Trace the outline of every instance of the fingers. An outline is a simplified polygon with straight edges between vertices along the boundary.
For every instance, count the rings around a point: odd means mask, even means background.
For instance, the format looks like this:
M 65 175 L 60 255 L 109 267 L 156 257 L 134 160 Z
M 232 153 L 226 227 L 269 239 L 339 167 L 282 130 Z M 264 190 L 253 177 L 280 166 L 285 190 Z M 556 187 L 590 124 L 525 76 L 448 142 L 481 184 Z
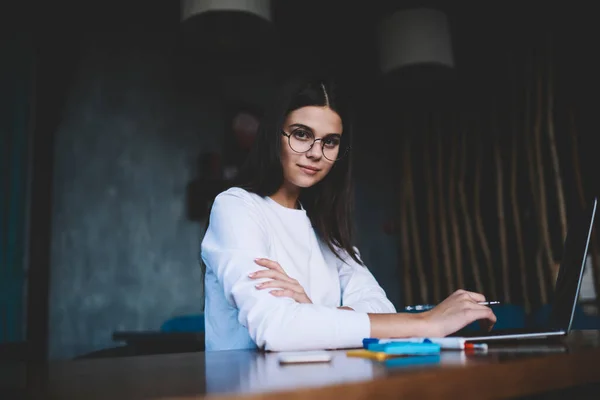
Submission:
M 485 329 L 490 330 L 494 325 L 496 321 L 496 317 L 491 308 L 487 306 L 469 302 L 464 304 L 463 312 L 470 321 L 469 323 L 475 321 L 470 319 L 475 318 L 475 320 L 479 320 L 480 325 Z M 472 314 L 477 314 L 474 318 Z M 483 318 L 477 318 L 483 315 Z
M 278 290 L 274 290 L 269 293 L 271 294 L 278 297 L 289 297 L 295 300 L 297 300 L 294 298 L 298 295 L 297 294 L 295 291 L 288 289 L 282 289 Z
M 260 270 L 249 274 L 249 278 L 256 279 L 267 278 L 295 283 L 298 282 L 291 278 L 284 273 L 278 271 L 272 270 Z
M 285 274 L 285 272 L 278 262 L 263 258 L 259 258 L 254 260 L 256 264 L 272 270 L 275 270 Z
M 474 292 L 466 291 L 467 294 L 476 302 L 484 302 L 486 301 L 486 297 L 482 294 Z
M 287 297 L 291 298 L 297 302 L 300 303 L 312 303 L 310 299 L 304 294 L 301 294 L 288 289 L 283 289 L 285 290 L 274 290 L 269 293 L 272 295 L 278 297 Z
M 469 325 L 474 322 L 478 322 L 483 328 L 491 329 L 496 321 L 496 317 L 490 308 L 473 308 L 463 308 L 455 313 L 447 320 L 443 324 L 442 330 L 443 332 L 446 326 L 451 326 L 451 328 L 441 335 L 444 336 L 457 331 Z
M 484 310 L 490 310 L 491 312 L 491 308 L 485 305 L 477 304 L 479 303 L 468 301 L 470 302 L 467 302 L 463 303 L 462 308 L 465 309 Z
M 486 300 L 485 295 L 478 293 L 460 289 L 455 292 L 454 291 L 454 295 L 474 302 L 485 302 Z
M 264 282 L 256 285 L 256 289 L 263 289 L 274 288 L 291 290 L 297 293 L 303 293 L 303 288 L 298 284 L 294 284 L 290 282 L 286 281 L 276 280 L 269 280 L 271 281 Z
M 308 304 L 312 303 L 312 302 L 305 293 L 298 293 L 288 289 L 283 289 L 285 290 L 271 290 L 270 294 L 277 297 L 287 297 L 291 298 L 297 302 L 300 303 L 304 303 Z
M 496 323 L 497 319 L 494 313 L 489 307 L 481 306 L 482 308 L 468 308 L 463 310 L 466 320 L 468 321 L 467 324 L 480 320 L 487 320 L 492 326 Z
M 271 280 L 257 284 L 256 287 L 259 290 L 270 288 L 276 288 L 276 290 L 271 290 L 269 293 L 274 296 L 279 297 L 288 297 L 300 303 L 313 303 L 306 294 L 303 288 L 298 281 L 288 276 L 280 265 L 279 263 L 265 258 L 259 258 L 254 260 L 257 265 L 267 268 L 267 270 L 260 270 L 249 274 L 250 279 L 257 279 L 266 278 Z
M 488 320 L 479 320 L 479 325 L 481 330 L 488 331 L 488 332 L 492 330 L 495 324 Z

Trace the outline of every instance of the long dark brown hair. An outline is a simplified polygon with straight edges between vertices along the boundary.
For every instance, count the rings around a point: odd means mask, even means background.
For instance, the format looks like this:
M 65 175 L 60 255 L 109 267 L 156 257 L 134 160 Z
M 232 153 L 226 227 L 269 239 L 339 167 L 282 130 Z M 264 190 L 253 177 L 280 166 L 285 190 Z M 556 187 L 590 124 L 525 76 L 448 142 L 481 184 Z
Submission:
M 343 255 L 339 252 L 343 250 L 354 260 L 363 265 L 352 245 L 354 233 L 353 219 L 354 203 L 353 182 L 351 176 L 351 156 L 352 132 L 347 99 L 339 94 L 336 85 L 328 80 L 316 78 L 301 79 L 297 78 L 281 86 L 271 106 L 265 114 L 261 122 L 256 139 L 235 185 L 262 196 L 271 196 L 283 185 L 283 170 L 281 162 L 281 130 L 289 113 L 306 106 L 328 106 L 342 118 L 343 126 L 340 148 L 341 159 L 337 160 L 326 177 L 314 186 L 302 190 L 299 199 L 305 209 L 313 227 L 319 238 L 324 241 L 336 256 L 343 261 Z

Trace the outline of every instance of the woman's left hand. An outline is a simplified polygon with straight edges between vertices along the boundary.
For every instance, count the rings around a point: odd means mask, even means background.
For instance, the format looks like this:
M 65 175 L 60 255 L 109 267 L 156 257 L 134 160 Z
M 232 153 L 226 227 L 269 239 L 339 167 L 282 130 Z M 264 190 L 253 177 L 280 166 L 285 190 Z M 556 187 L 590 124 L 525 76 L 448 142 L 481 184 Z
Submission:
M 248 275 L 252 279 L 270 278 L 271 280 L 256 285 L 256 288 L 260 290 L 271 288 L 277 288 L 276 290 L 272 290 L 269 294 L 279 297 L 289 297 L 300 303 L 312 303 L 312 302 L 305 292 L 303 287 L 299 283 L 298 281 L 288 276 L 283 269 L 277 262 L 265 258 L 255 260 L 256 264 L 269 269 L 265 270 L 259 270 Z

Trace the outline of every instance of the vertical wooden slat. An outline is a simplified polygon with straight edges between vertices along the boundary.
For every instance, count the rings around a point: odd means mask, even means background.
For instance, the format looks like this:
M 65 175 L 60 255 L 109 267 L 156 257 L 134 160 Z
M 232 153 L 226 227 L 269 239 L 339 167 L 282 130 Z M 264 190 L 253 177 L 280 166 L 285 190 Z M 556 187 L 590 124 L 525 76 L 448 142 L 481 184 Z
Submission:
M 458 189 L 460 202 L 462 210 L 465 226 L 465 235 L 470 257 L 470 265 L 474 278 L 476 291 L 480 293 L 484 292 L 479 269 L 479 263 L 477 257 L 473 231 L 472 221 L 470 215 L 470 209 L 468 204 L 465 186 L 466 168 L 467 161 L 469 158 L 467 148 L 467 135 L 466 133 L 462 135 L 461 158 Z
M 529 313 L 531 309 L 531 305 L 529 300 L 527 272 L 526 266 L 525 255 L 522 232 L 522 226 L 520 218 L 520 209 L 518 197 L 518 158 L 519 150 L 517 135 L 518 137 L 519 132 L 513 124 L 512 141 L 511 174 L 511 188 L 510 186 L 512 212 L 515 231 L 515 236 L 518 258 L 524 307 L 526 312 Z
M 528 171 L 530 186 L 532 193 L 532 201 L 534 205 L 536 222 L 538 233 L 541 229 L 541 225 L 539 213 L 539 204 L 540 200 L 538 199 L 539 189 L 539 183 L 535 176 L 536 176 L 536 160 L 533 148 L 533 139 L 526 135 L 526 144 L 528 164 Z M 539 297 L 542 304 L 547 303 L 548 298 L 545 280 L 546 282 L 543 266 L 543 246 L 541 240 L 537 237 L 535 249 L 535 262 L 537 277 L 539 288 Z
M 492 258 L 485 231 L 483 220 L 481 214 L 480 200 L 482 168 L 483 150 L 483 140 L 479 134 L 478 143 L 478 148 L 476 156 L 475 178 L 474 189 L 474 204 L 473 208 L 475 217 L 475 224 L 479 239 L 480 246 L 485 259 L 485 263 L 489 278 L 489 288 L 492 298 L 497 298 L 497 286 L 494 277 Z
M 527 110 L 525 110 L 524 121 L 524 129 L 519 129 L 519 121 L 518 116 L 521 109 L 520 96 L 523 92 L 520 92 L 522 85 L 518 71 L 520 66 L 515 64 L 517 58 L 512 56 L 513 71 L 511 78 L 511 101 L 512 105 L 511 110 L 511 127 L 512 139 L 510 173 L 510 195 L 517 253 L 519 274 L 521 282 L 520 283 L 522 291 L 523 304 L 526 314 L 531 311 L 530 295 L 528 288 L 527 264 L 526 261 L 521 219 L 521 207 L 519 199 L 519 184 L 520 176 L 519 172 L 520 146 L 519 135 L 527 135 L 529 126 Z M 525 85 L 525 99 L 529 98 L 529 85 Z
M 437 135 L 437 154 L 438 158 L 437 163 L 437 167 L 438 199 L 440 231 L 442 246 L 443 259 L 445 270 L 448 293 L 449 294 L 457 289 L 454 285 L 452 273 L 452 267 L 450 251 L 450 247 L 448 239 L 448 232 L 445 207 L 446 203 L 444 185 L 444 174 L 442 133 L 439 125 L 439 121 L 436 118 L 435 123 L 435 128 Z
M 554 282 L 554 275 L 555 271 L 549 230 L 547 205 L 546 188 L 544 168 L 544 160 L 542 150 L 542 139 L 543 101 L 543 72 L 539 65 L 536 74 L 536 115 L 534 129 L 534 152 L 537 168 L 536 172 L 538 183 L 539 211 L 539 215 L 541 226 L 541 232 L 543 240 L 543 251 L 546 261 L 546 268 L 548 271 L 551 282 Z
M 504 200 L 504 182 L 503 167 L 500 141 L 498 132 L 494 132 L 494 158 L 496 171 L 497 212 L 500 248 L 500 254 L 502 277 L 503 301 L 510 304 L 510 285 L 508 259 L 508 254 L 506 229 Z M 497 123 L 498 119 L 494 117 L 492 122 Z M 494 116 L 497 111 L 496 109 L 493 110 Z
M 432 159 L 429 152 L 434 148 L 431 142 L 431 133 L 428 128 L 425 133 L 424 158 L 424 166 L 427 189 L 427 199 L 428 213 L 427 217 L 428 221 L 429 251 L 431 255 L 431 261 L 433 281 L 433 299 L 436 304 L 442 300 L 441 296 L 440 265 L 439 266 L 437 235 L 438 230 L 437 225 L 437 221 L 435 209 L 435 200 L 434 185 L 432 171 Z
M 400 239 L 403 264 L 402 268 L 403 274 L 403 283 L 405 304 L 408 305 L 414 303 L 411 270 L 412 272 L 411 258 L 408 223 L 407 193 L 407 171 L 403 162 L 402 175 L 399 197 L 400 199 L 399 205 L 400 209 L 399 221 L 400 225 Z M 409 151 L 405 142 L 403 145 L 403 157 L 406 157 L 406 153 Z
M 413 182 L 412 160 L 411 156 L 412 150 L 412 141 L 407 139 L 405 147 L 406 148 L 404 160 L 407 179 L 407 192 L 408 204 L 407 211 L 409 215 L 409 219 L 411 226 L 410 235 L 412 239 L 413 247 L 414 251 L 413 252 L 415 263 L 415 269 L 418 277 L 420 292 L 420 299 L 421 303 L 428 303 L 428 291 L 427 282 L 425 277 L 421 251 L 422 251 L 421 245 L 419 225 L 417 218 L 417 214 L 416 201 Z
M 541 113 L 537 112 L 533 121 L 533 128 L 531 134 L 525 134 L 528 164 L 528 172 L 533 204 L 536 211 L 536 223 L 539 235 L 543 235 L 539 231 L 543 229 L 541 219 L 540 204 L 541 200 L 539 197 L 542 191 L 539 187 L 541 184 L 539 177 L 538 167 L 538 160 L 534 148 L 536 141 L 535 136 L 535 131 L 539 129 L 539 125 L 541 121 L 540 114 Z M 540 293 L 540 300 L 542 304 L 547 303 L 548 298 L 546 286 L 546 281 L 543 266 L 543 244 L 539 237 L 536 242 L 535 262 Z M 527 62 L 528 77 L 535 83 L 532 92 L 537 93 L 539 89 L 534 74 L 534 62 L 533 57 Z M 526 90 L 526 120 L 531 121 L 530 115 L 534 107 L 534 95 L 529 95 L 530 91 Z M 527 125 L 527 130 L 531 127 Z
M 449 170 L 449 180 L 448 196 L 450 224 L 452 235 L 454 262 L 456 273 L 456 280 L 458 288 L 465 288 L 462 254 L 460 230 L 456 214 L 456 188 L 457 184 L 455 175 L 458 149 L 457 141 L 458 141 L 456 132 L 451 132 L 451 150 Z
M 563 240 L 566 238 L 567 230 L 566 208 L 563 191 L 563 187 L 560 167 L 559 158 L 556 146 L 554 126 L 554 85 L 552 49 L 552 44 L 551 39 L 549 41 L 547 63 L 548 72 L 547 81 L 547 92 L 546 96 L 547 102 L 547 120 L 550 152 L 555 180 L 560 218 L 561 236 Z

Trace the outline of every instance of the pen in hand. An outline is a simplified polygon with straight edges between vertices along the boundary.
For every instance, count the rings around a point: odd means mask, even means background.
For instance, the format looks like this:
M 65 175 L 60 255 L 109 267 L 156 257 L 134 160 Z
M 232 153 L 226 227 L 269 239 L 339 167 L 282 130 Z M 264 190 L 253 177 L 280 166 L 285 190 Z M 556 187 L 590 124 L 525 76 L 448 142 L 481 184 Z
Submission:
M 404 307 L 405 311 L 425 311 L 433 309 L 436 305 L 426 304 L 422 305 L 418 305 L 408 306 Z M 483 305 L 497 305 L 501 303 L 498 301 L 487 301 L 485 302 L 478 302 L 478 304 Z

